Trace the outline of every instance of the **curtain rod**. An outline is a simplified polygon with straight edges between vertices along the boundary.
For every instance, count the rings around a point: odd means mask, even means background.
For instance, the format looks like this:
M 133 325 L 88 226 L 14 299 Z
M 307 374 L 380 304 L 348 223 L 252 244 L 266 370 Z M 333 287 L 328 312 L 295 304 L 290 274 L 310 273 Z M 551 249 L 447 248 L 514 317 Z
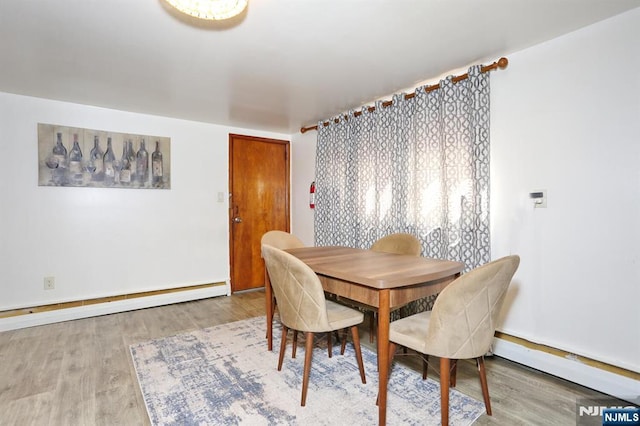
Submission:
M 508 65 L 508 58 L 503 57 L 490 65 L 482 66 L 480 71 L 484 73 L 490 71 L 500 68 L 503 69 Z M 461 75 L 455 76 L 451 79 L 455 83 L 464 80 L 468 78 L 468 73 L 466 73 Z M 440 84 L 439 83 L 425 87 L 425 91 L 429 92 L 440 88 Z M 318 130 L 318 125 L 313 126 L 305 127 L 300 128 L 301 133 L 304 133 L 310 130 Z M 410 99 L 415 97 L 415 92 L 405 95 L 405 99 Z M 382 104 L 383 107 L 387 107 L 391 105 L 393 101 L 384 101 Z M 368 107 L 369 112 L 372 112 L 376 109 L 375 106 Z M 359 111 L 355 111 L 354 116 L 358 116 L 363 113 Z M 331 122 L 327 121 L 322 124 L 327 127 Z

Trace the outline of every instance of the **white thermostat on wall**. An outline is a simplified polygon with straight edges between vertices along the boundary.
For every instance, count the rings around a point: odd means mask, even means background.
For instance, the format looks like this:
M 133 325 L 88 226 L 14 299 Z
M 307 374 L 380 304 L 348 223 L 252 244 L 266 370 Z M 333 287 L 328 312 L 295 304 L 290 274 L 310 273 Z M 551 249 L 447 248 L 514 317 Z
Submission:
M 536 190 L 534 191 L 529 193 L 529 197 L 533 200 L 534 204 L 534 208 L 546 208 L 547 206 L 547 197 L 546 190 Z

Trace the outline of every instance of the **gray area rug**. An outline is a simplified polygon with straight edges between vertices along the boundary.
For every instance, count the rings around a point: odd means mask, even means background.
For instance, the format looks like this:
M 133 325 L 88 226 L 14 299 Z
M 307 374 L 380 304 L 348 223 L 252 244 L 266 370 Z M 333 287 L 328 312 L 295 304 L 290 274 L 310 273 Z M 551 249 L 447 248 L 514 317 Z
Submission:
M 326 344 L 318 346 L 314 351 L 306 407 L 300 407 L 301 387 L 304 356 L 304 342 L 300 338 L 296 359 L 291 359 L 291 344 L 289 343 L 282 370 L 277 372 L 277 360 L 281 330 L 274 326 L 274 352 L 266 351 L 265 316 L 241 321 L 132 345 L 130 350 L 151 423 L 157 425 L 373 425 L 378 423 L 378 410 L 375 404 L 378 388 L 375 352 L 362 347 L 367 383 L 361 383 L 352 346 L 349 342 L 344 356 L 339 354 L 339 345 L 335 346 L 333 358 L 328 358 Z M 409 369 L 395 362 L 389 383 L 387 423 L 391 425 L 440 425 L 440 401 L 439 384 L 431 379 L 423 381 L 420 373 Z M 470 425 L 484 412 L 484 404 L 452 389 L 450 396 L 450 425 Z

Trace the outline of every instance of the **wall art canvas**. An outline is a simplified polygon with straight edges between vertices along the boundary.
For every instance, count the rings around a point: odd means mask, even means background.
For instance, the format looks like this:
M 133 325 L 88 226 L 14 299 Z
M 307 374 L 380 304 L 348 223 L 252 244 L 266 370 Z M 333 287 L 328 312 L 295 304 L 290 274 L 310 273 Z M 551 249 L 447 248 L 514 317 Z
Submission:
M 170 189 L 170 138 L 164 137 L 123 133 L 38 123 L 38 144 L 39 186 L 57 186 L 146 189 Z

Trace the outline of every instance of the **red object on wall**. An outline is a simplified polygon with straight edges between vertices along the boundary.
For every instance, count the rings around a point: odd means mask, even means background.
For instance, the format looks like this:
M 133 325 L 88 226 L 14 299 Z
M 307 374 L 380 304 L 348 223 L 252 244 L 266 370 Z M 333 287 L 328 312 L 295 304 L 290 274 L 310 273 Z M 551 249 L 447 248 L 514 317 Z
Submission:
M 310 198 L 309 205 L 311 209 L 314 209 L 315 207 L 315 182 L 314 180 L 311 184 L 310 189 Z

